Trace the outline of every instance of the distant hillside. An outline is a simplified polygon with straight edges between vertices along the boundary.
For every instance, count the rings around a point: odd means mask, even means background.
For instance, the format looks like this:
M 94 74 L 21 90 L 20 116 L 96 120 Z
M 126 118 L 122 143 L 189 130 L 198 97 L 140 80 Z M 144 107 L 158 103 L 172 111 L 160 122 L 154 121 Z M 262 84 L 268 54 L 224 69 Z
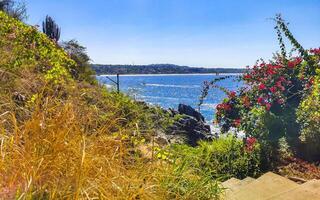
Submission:
M 197 68 L 185 66 L 181 66 L 172 64 L 162 64 L 140 65 L 101 65 L 95 64 L 91 66 L 96 72 L 98 75 L 105 74 L 180 74 L 203 73 L 240 73 L 244 72 L 245 69 L 233 68 Z

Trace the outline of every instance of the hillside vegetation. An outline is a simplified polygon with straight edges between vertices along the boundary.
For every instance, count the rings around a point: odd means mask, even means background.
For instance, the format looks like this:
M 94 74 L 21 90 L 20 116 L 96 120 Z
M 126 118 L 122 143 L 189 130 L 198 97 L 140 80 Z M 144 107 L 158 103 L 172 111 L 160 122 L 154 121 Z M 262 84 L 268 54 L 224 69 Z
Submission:
M 17 198 L 30 199 L 77 199 L 81 198 L 124 199 L 146 198 L 161 199 L 166 197 L 166 193 L 161 188 L 156 174 L 161 173 L 158 164 L 144 161 L 133 146 L 143 142 L 144 138 L 150 138 L 155 125 L 150 120 L 150 113 L 127 97 L 109 92 L 97 85 L 78 81 L 71 77 L 70 71 L 77 66 L 57 44 L 38 31 L 37 28 L 28 26 L 0 12 L 0 115 L 1 158 L 0 163 L 0 198 L 11 199 Z
M 163 64 L 141 65 L 101 65 L 94 64 L 92 67 L 98 75 L 105 74 L 188 74 L 197 73 L 201 74 L 206 73 L 242 73 L 246 70 L 243 69 L 237 68 L 198 68 L 194 67 L 182 66 L 171 64 Z
M 226 135 L 212 141 L 201 141 L 196 147 L 180 144 L 159 145 L 155 138 L 177 120 L 161 108 L 149 106 L 135 101 L 123 94 L 109 91 L 95 80 L 88 62 L 89 58 L 83 53 L 85 48 L 73 40 L 59 45 L 57 40 L 39 32 L 38 27 L 29 26 L 0 11 L 0 176 L 0 199 L 157 199 L 219 199 L 225 191 L 219 183 L 232 177 L 243 178 L 248 176 L 257 177 L 266 167 L 265 163 L 276 154 L 282 156 L 287 154 L 296 156 L 310 152 L 311 160 L 319 159 L 319 75 L 320 49 L 313 49 L 308 52 L 301 48 L 301 54 L 307 53 L 296 58 L 287 57 L 283 64 L 280 56 L 273 62 L 256 66 L 241 77 L 250 87 L 239 91 L 227 91 L 228 96 L 217 108 L 217 119 Z M 246 137 L 240 140 L 227 132 L 230 127 L 246 131 Z M 213 82 L 206 82 L 205 89 L 212 87 L 219 88 Z M 299 135 L 292 135 L 292 129 L 297 123 Z M 290 145 L 298 140 L 303 147 Z M 276 140 L 269 139 L 276 134 Z M 79 54 L 71 54 L 80 49 Z M 295 88 L 294 99 L 291 94 Z
M 246 152 L 243 143 L 233 137 L 211 142 L 203 142 L 200 147 L 178 146 L 174 148 L 160 146 L 154 141 L 155 133 L 169 126 L 174 120 L 159 108 L 146 106 L 131 99 L 125 95 L 112 92 L 97 84 L 86 70 L 88 66 L 79 66 L 57 43 L 38 31 L 37 27 L 28 26 L 0 11 L 0 169 L 0 198 L 7 199 L 218 199 L 222 191 L 219 185 L 219 180 L 225 180 L 232 176 L 241 176 L 245 173 L 255 175 L 258 171 L 258 155 Z M 225 146 L 239 152 L 235 154 L 225 150 Z M 248 172 L 247 165 L 254 166 Z M 229 161 L 222 166 L 219 165 L 225 161 Z M 206 161 L 197 158 L 202 156 Z M 236 162 L 243 164 L 237 166 Z

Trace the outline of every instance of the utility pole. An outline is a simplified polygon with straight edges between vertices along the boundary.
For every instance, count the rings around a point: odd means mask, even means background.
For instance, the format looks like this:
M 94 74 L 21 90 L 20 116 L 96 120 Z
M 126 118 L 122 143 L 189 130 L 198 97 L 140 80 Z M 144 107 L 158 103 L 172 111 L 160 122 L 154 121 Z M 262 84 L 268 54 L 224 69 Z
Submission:
M 119 74 L 116 74 L 116 81 L 115 81 L 111 78 L 107 76 L 105 77 L 108 79 L 115 84 L 116 84 L 117 88 L 117 93 L 120 93 L 120 81 Z
M 117 74 L 117 92 L 120 93 L 120 85 L 119 74 Z

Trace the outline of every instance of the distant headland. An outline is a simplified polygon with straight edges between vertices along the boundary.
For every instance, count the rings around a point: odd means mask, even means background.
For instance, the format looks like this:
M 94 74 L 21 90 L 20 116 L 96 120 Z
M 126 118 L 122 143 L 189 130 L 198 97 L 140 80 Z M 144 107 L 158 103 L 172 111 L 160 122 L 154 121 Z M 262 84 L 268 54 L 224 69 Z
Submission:
M 210 68 L 196 67 L 182 66 L 171 64 L 161 64 L 139 65 L 116 65 L 104 64 L 106 65 L 98 64 L 91 64 L 92 68 L 93 68 L 97 75 L 108 74 L 197 74 L 216 73 L 220 74 L 221 73 L 242 73 L 246 70 L 243 68 Z

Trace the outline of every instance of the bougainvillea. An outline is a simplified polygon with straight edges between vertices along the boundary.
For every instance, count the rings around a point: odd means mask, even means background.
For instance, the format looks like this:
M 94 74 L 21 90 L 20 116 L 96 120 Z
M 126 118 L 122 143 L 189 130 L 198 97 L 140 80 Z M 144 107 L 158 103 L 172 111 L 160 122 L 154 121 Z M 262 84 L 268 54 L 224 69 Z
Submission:
M 310 94 L 315 94 L 314 89 L 320 86 L 314 82 L 319 75 L 320 48 L 305 50 L 293 37 L 281 17 L 277 16 L 275 20 L 277 25 L 276 30 L 285 32 L 284 34 L 298 51 L 296 55 L 288 57 L 280 34 L 278 33 L 279 40 L 282 53 L 275 55 L 273 59 L 267 62 L 262 60 L 258 62 L 252 67 L 248 67 L 246 72 L 240 76 L 240 80 L 246 85 L 235 92 L 227 91 L 227 96 L 222 103 L 217 105 L 216 119 L 216 123 L 220 125 L 222 132 L 226 132 L 232 127 L 245 131 L 246 136 L 250 141 L 254 139 L 263 140 L 276 141 L 282 137 L 289 138 L 289 141 L 296 145 L 301 134 L 301 129 L 309 123 L 303 123 L 304 120 L 299 120 L 296 113 L 302 101 L 304 105 L 308 105 L 304 100 L 309 98 Z M 319 120 L 313 123 L 320 127 Z M 315 114 L 311 114 L 307 116 L 315 116 Z

